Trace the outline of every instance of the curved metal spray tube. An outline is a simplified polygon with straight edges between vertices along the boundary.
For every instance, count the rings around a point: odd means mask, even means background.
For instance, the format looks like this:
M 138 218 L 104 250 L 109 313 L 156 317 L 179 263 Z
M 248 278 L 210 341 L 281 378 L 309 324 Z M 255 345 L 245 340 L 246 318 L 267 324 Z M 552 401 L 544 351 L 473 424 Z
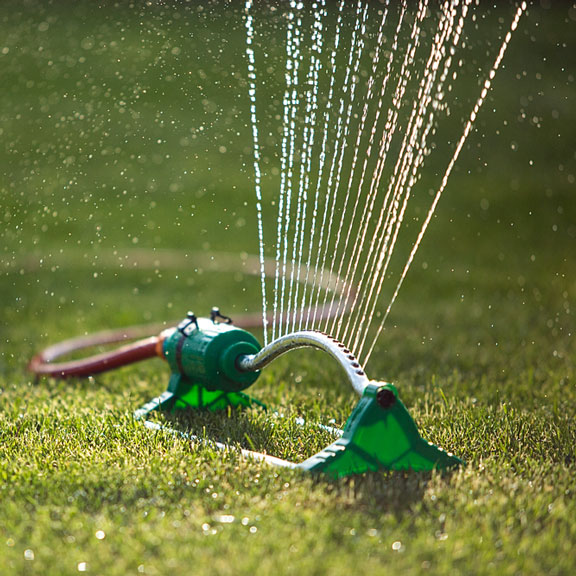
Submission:
M 366 388 L 370 383 L 363 369 L 349 349 L 336 339 L 324 333 L 316 331 L 300 331 L 280 337 L 261 349 L 257 354 L 240 356 L 236 362 L 238 368 L 242 371 L 259 371 L 281 355 L 298 348 L 311 347 L 324 351 L 337 360 L 344 370 L 349 381 L 356 393 L 361 396 Z

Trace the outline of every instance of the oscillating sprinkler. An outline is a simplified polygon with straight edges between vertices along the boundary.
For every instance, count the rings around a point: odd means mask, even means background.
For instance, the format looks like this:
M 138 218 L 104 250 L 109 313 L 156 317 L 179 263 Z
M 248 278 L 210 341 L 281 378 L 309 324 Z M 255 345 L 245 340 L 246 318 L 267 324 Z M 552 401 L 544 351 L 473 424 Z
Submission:
M 263 348 L 251 333 L 234 326 L 229 318 L 221 315 L 218 309 L 214 307 L 209 318 L 197 318 L 192 312 L 176 327 L 161 333 L 157 350 L 170 366 L 172 372 L 167 390 L 135 412 L 135 418 L 145 421 L 149 413 L 156 410 L 173 412 L 185 409 L 221 410 L 229 407 L 248 406 L 261 403 L 242 392 L 255 383 L 262 369 L 279 356 L 297 348 L 311 347 L 325 351 L 337 361 L 344 370 L 350 383 L 361 398 L 348 419 L 340 438 L 318 453 L 299 464 L 263 457 L 271 462 L 313 472 L 325 473 L 333 478 L 380 470 L 414 470 L 421 471 L 452 468 L 461 464 L 461 460 L 423 439 L 420 435 L 417 427 L 398 395 L 396 387 L 391 384 L 369 380 L 363 369 L 345 345 L 323 333 L 315 331 L 302 331 L 281 337 Z
M 243 392 L 255 383 L 262 369 L 279 356 L 297 348 L 311 347 L 325 351 L 339 363 L 353 388 L 360 398 L 338 439 L 320 452 L 300 463 L 292 463 L 275 457 L 242 449 L 244 455 L 278 465 L 324 474 L 334 478 L 381 470 L 406 470 L 425 471 L 450 469 L 463 463 L 460 459 L 423 439 L 414 421 L 399 397 L 396 387 L 392 384 L 370 380 L 352 353 L 343 343 L 320 331 L 301 331 L 283 336 L 263 347 L 250 332 L 234 326 L 230 318 L 221 314 L 218 308 L 213 308 L 208 319 L 190 313 L 175 327 L 164 331 L 158 336 L 138 341 L 112 352 L 64 363 L 53 363 L 62 355 L 94 345 L 119 341 L 136 334 L 108 332 L 89 337 L 67 341 L 48 348 L 31 361 L 30 370 L 36 374 L 62 378 L 89 376 L 154 356 L 160 356 L 168 363 L 171 373 L 167 390 L 134 412 L 134 416 L 152 430 L 166 428 L 147 419 L 150 413 L 156 411 L 175 413 L 184 410 L 222 410 L 231 407 L 246 407 L 263 404 Z M 214 442 L 217 449 L 228 446 Z M 187 439 L 199 440 L 192 436 L 183 434 Z

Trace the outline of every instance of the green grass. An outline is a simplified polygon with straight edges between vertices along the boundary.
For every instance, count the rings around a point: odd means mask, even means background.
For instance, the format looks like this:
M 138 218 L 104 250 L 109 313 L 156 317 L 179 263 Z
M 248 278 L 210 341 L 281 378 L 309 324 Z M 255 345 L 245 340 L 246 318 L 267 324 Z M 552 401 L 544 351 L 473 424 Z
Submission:
M 166 433 L 151 433 L 132 419 L 132 411 L 166 388 L 169 372 L 156 360 L 83 382 L 33 381 L 25 366 L 41 347 L 68 337 L 112 327 L 177 319 L 191 308 L 200 313 L 217 304 L 232 315 L 260 309 L 258 281 L 246 275 L 210 270 L 195 255 L 257 251 L 241 17 L 230 5 L 154 6 L 86 2 L 63 4 L 12 1 L 0 17 L 0 365 L 0 573 L 67 575 L 84 570 L 92 574 L 573 574 L 576 569 L 576 505 L 574 496 L 576 413 L 574 322 L 576 217 L 575 174 L 574 10 L 564 6 L 530 9 L 512 43 L 501 70 L 370 363 L 369 376 L 393 381 L 425 437 L 464 458 L 468 465 L 452 475 L 374 474 L 332 482 L 241 460 L 234 450 L 223 454 Z M 174 424 L 197 433 L 300 462 L 331 442 L 311 424 L 299 429 L 294 418 L 343 425 L 356 400 L 337 367 L 320 353 L 298 351 L 268 367 L 250 393 L 286 414 L 283 420 L 259 411 L 194 416 Z M 281 39 L 269 28 L 270 51 L 282 49 Z

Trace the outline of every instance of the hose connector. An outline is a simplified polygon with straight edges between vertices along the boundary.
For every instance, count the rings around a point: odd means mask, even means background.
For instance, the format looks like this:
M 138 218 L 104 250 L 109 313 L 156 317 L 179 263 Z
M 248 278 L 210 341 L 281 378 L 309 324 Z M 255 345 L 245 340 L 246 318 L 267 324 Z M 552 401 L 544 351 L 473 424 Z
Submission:
M 162 349 L 163 355 L 174 373 L 211 391 L 236 392 L 247 388 L 257 380 L 260 372 L 240 370 L 237 364 L 237 358 L 258 353 L 261 347 L 256 338 L 251 334 L 226 322 L 218 322 L 214 319 L 198 318 L 190 314 L 187 318 L 165 336 Z

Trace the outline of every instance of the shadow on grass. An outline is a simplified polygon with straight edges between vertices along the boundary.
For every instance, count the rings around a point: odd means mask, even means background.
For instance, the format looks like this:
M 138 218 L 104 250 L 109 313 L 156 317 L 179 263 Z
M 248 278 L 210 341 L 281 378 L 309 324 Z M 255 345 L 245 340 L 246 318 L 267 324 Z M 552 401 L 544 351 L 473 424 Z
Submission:
M 294 414 L 281 415 L 276 412 L 270 412 L 257 408 L 248 409 L 231 409 L 221 412 L 214 412 L 199 410 L 187 410 L 162 416 L 168 427 L 187 435 L 194 436 L 209 446 L 217 441 L 233 448 L 239 448 L 269 455 L 297 463 L 306 459 L 322 449 L 336 438 L 336 434 L 318 424 L 306 422 Z
M 347 509 L 353 509 L 369 515 L 379 517 L 383 514 L 390 514 L 400 519 L 408 514 L 412 514 L 415 508 L 421 504 L 429 483 L 435 476 L 435 472 L 383 471 L 377 472 L 371 472 L 331 482 L 323 478 L 318 478 L 318 482 L 325 484 L 324 489 L 333 501 Z M 443 473 L 442 478 L 448 480 L 451 473 Z
M 333 441 L 333 436 L 313 425 L 298 425 L 308 438 L 295 437 L 294 417 L 288 417 L 271 422 L 252 411 L 231 411 L 227 413 L 183 412 L 166 416 L 165 423 L 177 431 L 192 434 L 207 442 L 224 442 L 232 449 L 239 447 L 268 454 L 297 463 L 301 462 Z M 301 475 L 303 481 L 309 482 L 313 491 L 323 493 L 335 508 L 354 510 L 371 515 L 391 514 L 398 518 L 411 514 L 421 503 L 431 481 L 450 482 L 453 471 L 435 472 L 393 471 L 386 470 L 366 473 L 336 480 L 324 474 L 310 474 L 302 470 L 294 469 L 289 474 Z M 302 444 L 306 446 L 306 453 L 301 452 Z M 309 441 L 308 435 L 313 436 L 313 442 Z

